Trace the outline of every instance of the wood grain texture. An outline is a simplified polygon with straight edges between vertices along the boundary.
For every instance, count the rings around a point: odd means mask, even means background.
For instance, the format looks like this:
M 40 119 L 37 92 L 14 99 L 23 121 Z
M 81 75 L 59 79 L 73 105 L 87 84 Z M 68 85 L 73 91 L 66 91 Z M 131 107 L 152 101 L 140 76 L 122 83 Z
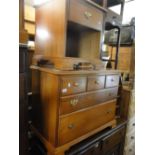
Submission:
M 112 101 L 110 102 L 104 103 L 92 108 L 91 109 L 80 112 L 73 115 L 67 116 L 63 118 L 60 119 L 59 136 L 59 145 L 62 145 L 83 135 L 105 124 L 110 121 L 112 121 L 115 117 L 115 111 L 116 101 Z
M 79 49 L 79 53 L 78 57 L 82 58 L 99 59 L 100 57 L 100 46 L 101 34 L 100 32 L 90 31 L 92 32 L 87 31 L 89 32 L 84 32 L 80 34 Z
M 66 36 L 66 0 L 62 0 L 56 1 L 58 0 L 53 0 L 41 6 L 36 8 L 36 36 L 35 40 L 36 46 L 36 52 L 37 54 L 41 54 L 45 56 L 50 58 L 54 56 L 57 57 L 61 57 L 65 56 L 65 52 Z
M 69 20 L 85 26 L 96 29 L 97 30 L 102 30 L 103 16 L 104 15 L 102 11 L 99 10 L 94 7 L 93 7 L 84 1 L 82 0 L 70 0 L 69 16 Z
M 104 69 L 96 70 L 60 70 L 52 68 L 40 67 L 32 65 L 31 68 L 31 69 L 41 71 L 45 71 L 43 72 L 50 73 L 56 75 L 81 75 L 79 74 L 84 75 L 111 75 L 116 74 L 120 76 L 121 75 L 121 71 L 117 70 L 108 70 Z M 68 59 L 65 60 L 67 64 L 67 61 Z M 59 59 L 60 62 L 62 59 Z M 72 61 L 74 60 L 73 58 Z
M 56 145 L 57 141 L 56 142 L 58 119 L 58 104 L 59 88 L 58 90 L 59 84 L 59 78 L 56 76 L 47 73 L 41 72 L 40 74 L 40 78 L 38 80 L 35 78 L 32 79 L 36 80 L 35 84 L 33 81 L 32 83 L 34 88 L 32 88 L 35 99 L 33 105 L 33 115 L 35 115 L 34 125 L 44 137 L 54 145 Z M 36 81 L 40 82 L 39 87 L 37 85 Z M 34 76 L 38 76 L 32 72 Z M 39 95 L 34 95 L 37 94 Z
M 105 85 L 105 76 L 89 76 L 88 79 L 88 83 L 87 90 L 89 91 L 94 90 L 103 89 Z
M 85 76 L 81 77 L 83 76 L 70 76 L 68 77 L 62 77 L 61 80 L 61 95 L 64 96 L 68 95 L 75 94 L 79 93 L 87 91 L 86 90 L 86 80 L 87 80 Z
M 100 104 L 106 101 L 111 100 L 117 97 L 118 89 L 118 87 L 116 87 L 114 88 L 108 89 L 96 91 L 84 93 L 82 93 L 78 95 L 73 95 L 65 97 L 61 97 L 60 104 L 60 115 L 71 113 L 75 111 L 77 111 L 81 109 L 82 109 L 95 105 Z M 71 102 L 73 101 L 76 100 L 78 101 L 76 105 L 72 105 Z
M 119 85 L 119 81 L 120 77 L 119 75 L 110 75 L 106 76 L 106 82 L 105 87 L 107 88 L 114 87 Z

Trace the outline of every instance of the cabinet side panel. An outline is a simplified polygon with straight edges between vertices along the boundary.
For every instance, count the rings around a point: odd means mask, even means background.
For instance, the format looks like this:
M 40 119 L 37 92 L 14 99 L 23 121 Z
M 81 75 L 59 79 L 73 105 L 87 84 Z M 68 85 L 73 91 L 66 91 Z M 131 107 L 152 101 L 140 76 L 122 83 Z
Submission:
M 57 133 L 57 128 L 58 122 L 57 117 L 58 111 L 59 97 L 58 99 L 59 93 L 59 88 L 58 90 L 59 84 L 59 79 L 58 77 L 51 74 L 34 70 L 32 72 L 32 90 L 33 94 L 32 103 L 31 117 L 32 123 L 35 128 L 46 140 L 50 142 L 54 145 L 56 145 Z
M 35 40 L 36 50 L 36 54 L 41 54 L 48 58 L 55 57 L 61 57 L 65 56 L 66 28 L 66 0 L 53 0 L 43 5 L 36 8 L 36 36 Z
M 58 77 L 51 74 L 46 73 L 42 72 L 41 75 L 40 89 L 41 99 L 43 113 L 44 131 L 46 133 L 48 133 L 49 140 L 52 144 L 56 145 L 57 141 L 56 142 L 57 136 L 57 129 L 58 121 L 57 117 L 58 113 L 58 108 L 59 100 L 58 102 L 59 91 L 58 87 L 59 83 L 59 81 Z

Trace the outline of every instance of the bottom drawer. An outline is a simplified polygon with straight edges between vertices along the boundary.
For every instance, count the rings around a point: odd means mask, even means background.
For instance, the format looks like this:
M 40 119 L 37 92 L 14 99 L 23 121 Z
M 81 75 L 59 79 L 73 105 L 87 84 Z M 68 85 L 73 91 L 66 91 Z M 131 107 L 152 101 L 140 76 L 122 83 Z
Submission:
M 91 131 L 100 127 L 106 123 L 115 119 L 116 100 L 111 100 L 113 101 L 106 102 L 97 106 L 92 107 L 86 110 L 80 111 L 81 112 L 76 112 L 73 114 L 61 117 L 60 119 L 59 134 L 59 145 L 62 145 L 79 137 Z

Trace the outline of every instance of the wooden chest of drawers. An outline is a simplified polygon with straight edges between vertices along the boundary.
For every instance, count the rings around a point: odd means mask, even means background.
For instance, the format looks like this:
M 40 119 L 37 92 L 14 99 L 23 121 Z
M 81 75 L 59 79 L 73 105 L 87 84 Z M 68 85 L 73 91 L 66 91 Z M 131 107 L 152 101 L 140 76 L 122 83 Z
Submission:
M 32 121 L 32 126 L 35 131 L 53 148 L 59 148 L 72 145 L 106 128 L 115 126 L 116 122 L 115 116 L 116 108 L 116 102 L 119 84 L 119 77 L 120 75 L 118 71 L 90 71 L 61 71 L 49 69 L 32 67 L 33 71 L 33 79 L 32 83 L 34 84 L 33 95 L 34 96 L 32 108 L 33 114 L 35 118 Z M 39 81 L 39 87 L 36 87 L 36 81 Z M 38 92 L 34 89 L 36 88 L 39 90 Z M 38 103 L 38 98 L 41 100 Z M 37 98 L 37 100 L 34 99 Z

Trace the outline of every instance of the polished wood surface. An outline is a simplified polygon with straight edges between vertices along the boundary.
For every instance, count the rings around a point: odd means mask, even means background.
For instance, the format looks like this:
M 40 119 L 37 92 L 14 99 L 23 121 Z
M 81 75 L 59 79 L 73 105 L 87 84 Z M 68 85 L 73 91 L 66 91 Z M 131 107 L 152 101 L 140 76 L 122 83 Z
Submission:
M 84 93 L 82 93 L 78 95 L 73 95 L 65 97 L 61 97 L 60 104 L 60 115 L 71 113 L 78 110 L 95 105 L 100 104 L 106 101 L 111 100 L 117 97 L 118 87 L 113 88 L 107 89 L 96 91 Z
M 55 147 L 41 135 L 35 127 L 31 125 L 31 128 L 34 133 L 38 136 L 45 146 L 48 151 L 48 154 L 51 155 L 65 155 L 65 151 L 67 150 L 74 145 L 91 136 L 94 134 L 98 133 L 98 132 L 103 130 L 104 129 L 109 128 L 107 127 L 112 126 L 114 128 L 116 125 L 116 121 L 114 120 L 112 121 L 111 121 L 101 126 L 101 127 L 94 130 L 85 135 L 78 138 L 72 141 L 61 146 Z
M 84 1 L 82 0 L 70 0 L 69 15 L 69 21 L 72 21 L 88 27 L 93 28 L 97 30 L 102 30 L 102 26 L 104 15 L 101 11 L 93 7 Z
M 66 0 L 62 0 L 56 1 L 58 0 L 54 0 L 47 3 L 36 8 L 36 35 L 35 39 L 36 49 L 35 48 L 36 54 L 41 54 L 45 56 L 50 58 L 55 56 L 56 57 L 61 57 L 65 56 L 66 34 Z
M 88 85 L 87 90 L 89 91 L 94 90 L 103 89 L 105 85 L 105 76 L 89 76 L 88 79 Z
M 101 88 L 101 90 L 97 90 L 93 89 L 88 91 L 87 89 L 88 85 L 88 79 L 93 77 L 104 77 L 104 81 L 106 76 L 110 76 L 119 75 L 119 71 L 100 71 L 96 72 L 88 71 L 59 71 L 60 75 L 54 72 L 50 69 L 44 68 L 33 68 L 32 71 L 33 75 L 32 82 L 34 102 L 32 105 L 32 109 L 34 118 L 32 121 L 33 126 L 38 130 L 41 135 L 48 142 L 53 146 L 54 150 L 59 146 L 64 145 L 67 143 L 75 142 L 79 139 L 84 139 L 81 137 L 86 137 L 103 129 L 109 125 L 114 126 L 116 121 L 115 120 L 116 99 L 115 101 L 109 101 L 117 98 L 118 87 L 108 88 L 110 89 Z M 70 131 L 66 125 L 66 130 L 64 130 L 65 123 L 72 121 L 72 120 L 78 123 L 78 128 L 77 132 L 80 132 L 79 130 L 85 120 L 90 120 L 88 127 L 85 131 L 82 131 L 79 136 L 75 137 L 73 133 L 68 133 Z M 72 138 L 64 140 L 64 135 L 63 130 L 67 132 Z M 69 93 L 62 97 L 62 90 L 67 88 Z M 111 109 L 108 115 L 105 114 L 108 109 Z M 104 117 L 100 117 L 100 115 L 107 115 Z M 98 117 L 97 121 L 94 119 Z M 46 69 L 51 71 L 46 71 Z M 76 73 L 75 75 L 72 73 Z M 75 101 L 77 102 L 75 105 Z M 69 127 L 72 128 L 72 126 Z
M 84 32 L 80 34 L 79 49 L 79 53 L 78 57 L 82 58 L 99 59 L 100 57 L 100 50 L 101 46 L 100 48 L 101 33 L 96 31 L 94 31 L 88 32 L 90 31 L 86 32 L 88 31 Z
M 33 70 L 44 71 L 42 72 L 50 73 L 56 75 L 81 75 L 79 74 L 84 75 L 108 75 L 117 74 L 119 77 L 121 74 L 122 73 L 118 70 L 108 70 L 104 69 L 98 70 L 60 70 L 52 68 L 39 67 L 34 65 L 32 65 L 31 68 Z
M 62 85 L 61 88 L 61 94 L 62 96 L 74 94 L 84 92 L 86 91 L 86 77 L 74 76 L 76 77 L 70 76 L 72 77 L 62 77 L 61 80 Z
M 36 72 L 38 73 L 33 75 L 38 77 L 38 79 L 32 78 L 32 83 L 34 92 L 32 92 L 34 99 L 32 108 L 34 119 L 32 122 L 32 129 L 37 136 L 41 139 L 48 150 L 48 155 L 64 155 L 65 151 L 75 144 L 108 127 L 113 129 L 116 125 L 116 102 L 119 82 L 120 72 L 115 70 L 105 70 L 105 63 L 99 60 L 101 45 L 102 35 L 105 13 L 102 9 L 92 3 L 80 0 L 75 1 L 71 0 L 56 0 L 45 3 L 44 5 L 36 7 L 36 40 L 35 65 L 38 63 L 36 62 L 42 58 L 50 60 L 53 64 L 52 68 L 39 67 L 37 66 L 31 66 L 32 72 Z M 88 70 L 74 70 L 74 66 L 82 62 L 87 62 L 91 63 L 94 69 Z M 68 52 L 72 56 L 78 56 L 81 58 L 66 58 Z
M 117 75 L 108 75 L 110 76 L 106 76 L 106 83 L 105 87 L 107 88 L 117 86 L 119 85 L 119 78 L 121 78 Z
M 116 101 L 109 101 L 111 102 L 101 104 L 91 108 L 90 109 L 81 111 L 76 113 L 69 116 L 62 117 L 60 120 L 59 135 L 59 145 L 62 145 L 68 142 L 85 134 L 97 128 L 106 123 L 115 119 L 115 111 Z

